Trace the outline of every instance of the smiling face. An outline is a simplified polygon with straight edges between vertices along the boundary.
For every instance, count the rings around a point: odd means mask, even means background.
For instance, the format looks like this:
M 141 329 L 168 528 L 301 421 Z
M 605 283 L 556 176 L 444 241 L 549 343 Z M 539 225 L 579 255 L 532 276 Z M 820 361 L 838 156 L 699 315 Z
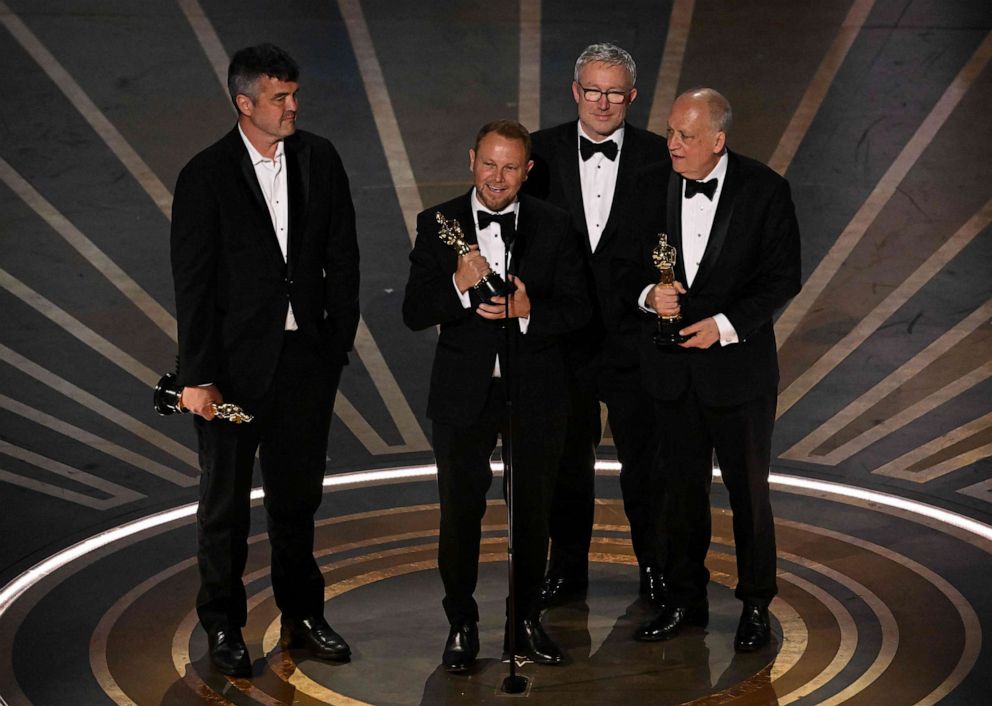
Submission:
M 491 131 L 479 140 L 478 149 L 469 149 L 470 165 L 478 198 L 489 209 L 496 212 L 501 211 L 514 202 L 521 187 L 533 165 L 533 161 L 527 161 L 526 149 L 522 140 L 507 137 Z
M 591 61 L 580 68 L 578 81 L 573 81 L 572 87 L 573 97 L 577 105 L 578 117 L 584 131 L 588 136 L 598 142 L 610 136 L 623 124 L 629 105 L 636 99 L 637 90 L 631 86 L 630 77 L 623 66 Z M 619 103 L 610 103 L 607 97 L 606 92 L 624 94 L 624 100 Z M 602 93 L 596 101 L 585 100 L 584 91 L 596 90 Z
M 688 94 L 679 97 L 673 104 L 668 121 L 667 142 L 672 162 L 673 169 L 687 179 L 700 180 L 707 176 L 717 164 L 724 149 L 726 137 L 725 133 L 717 128 L 712 121 L 707 101 L 703 98 Z
M 277 78 L 263 75 L 258 78 L 255 84 L 257 94 L 254 100 L 246 94 L 238 94 L 236 101 L 240 114 L 239 120 L 245 134 L 260 153 L 269 157 L 269 151 L 274 152 L 274 144 L 295 132 L 298 107 L 297 94 L 300 83 L 293 81 L 283 81 Z

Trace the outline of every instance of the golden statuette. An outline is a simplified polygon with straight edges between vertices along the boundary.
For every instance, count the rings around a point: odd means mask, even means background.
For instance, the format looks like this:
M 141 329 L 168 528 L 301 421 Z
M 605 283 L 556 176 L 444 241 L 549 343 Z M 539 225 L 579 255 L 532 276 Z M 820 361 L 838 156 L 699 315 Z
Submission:
M 470 246 L 466 241 L 462 228 L 456 219 L 446 219 L 442 213 L 437 211 L 435 215 L 436 220 L 440 226 L 438 237 L 445 243 L 454 249 L 459 256 L 464 256 L 470 252 Z M 506 296 L 515 291 L 515 287 L 507 284 L 499 274 L 490 270 L 472 288 L 477 294 L 480 300 L 485 303 L 490 303 L 494 297 Z
M 677 249 L 668 242 L 668 235 L 660 232 L 658 243 L 652 251 L 652 260 L 659 273 L 658 287 L 674 287 L 675 279 L 674 268 L 677 261 Z M 680 327 L 681 315 L 677 313 L 673 316 L 658 316 L 657 329 L 653 339 L 656 346 L 661 347 L 673 346 L 685 341 L 687 339 L 678 333 Z
M 175 373 L 170 372 L 163 375 L 154 390 L 153 403 L 155 411 L 164 416 L 176 413 L 184 413 L 188 411 L 182 404 L 182 387 L 177 384 L 177 377 Z M 211 404 L 216 417 L 237 424 L 251 422 L 254 417 L 243 410 L 239 405 L 231 403 Z

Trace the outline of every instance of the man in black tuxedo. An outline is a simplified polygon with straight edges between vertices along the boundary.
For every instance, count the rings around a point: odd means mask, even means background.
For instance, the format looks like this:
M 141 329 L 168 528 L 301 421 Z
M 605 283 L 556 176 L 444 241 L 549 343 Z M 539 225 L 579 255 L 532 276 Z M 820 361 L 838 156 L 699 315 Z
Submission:
M 242 581 L 247 555 L 251 482 L 256 450 L 259 454 L 272 559 L 272 588 L 282 616 L 282 645 L 307 647 L 312 656 L 335 661 L 347 661 L 351 650 L 323 618 L 324 580 L 313 556 L 314 514 L 320 502 L 333 399 L 358 326 L 359 257 L 350 189 L 340 158 L 329 140 L 296 129 L 298 66 L 288 54 L 273 45 L 265 44 L 237 51 L 229 67 L 228 86 L 238 114 L 237 125 L 226 136 L 194 157 L 179 175 L 174 197 L 171 248 L 179 337 L 178 383 L 183 386 L 181 404 L 194 414 L 202 473 L 197 520 L 201 585 L 197 599 L 198 616 L 208 635 L 211 662 L 225 675 L 250 676 L 251 662 L 241 632 L 247 617 L 245 588 Z M 215 418 L 213 405 L 229 399 L 256 417 L 251 423 L 237 425 Z
M 478 608 L 473 596 L 477 581 L 482 519 L 486 509 L 486 493 L 493 479 L 489 461 L 499 435 L 508 438 L 506 399 L 512 399 L 513 418 L 512 435 L 514 538 L 514 583 L 518 620 L 506 630 L 515 630 L 516 654 L 542 664 L 559 664 L 564 656 L 540 624 L 539 590 L 547 554 L 549 505 L 555 465 L 562 448 L 567 394 L 559 337 L 581 326 L 589 315 L 580 257 L 567 213 L 541 200 L 517 194 L 530 169 L 530 136 L 520 123 L 504 120 L 483 125 L 469 154 L 475 185 L 469 193 L 420 213 L 403 308 L 404 321 L 413 331 L 441 325 L 427 402 L 437 466 L 441 514 L 438 563 L 445 591 L 443 606 L 451 627 L 441 661 L 450 672 L 468 671 L 479 651 Z M 499 273 L 515 287 L 506 312 L 506 296 L 482 301 L 474 288 L 490 272 Z M 462 256 L 440 239 L 437 213 L 460 224 L 471 250 Z
M 725 149 L 732 116 L 729 102 L 715 90 L 703 88 L 683 93 L 672 106 L 667 129 L 671 163 L 648 168 L 640 181 L 638 231 L 643 243 L 638 261 L 624 274 L 627 300 L 658 316 L 681 314 L 681 335 L 687 339 L 678 345 L 656 346 L 649 335 L 642 336 L 642 369 L 645 386 L 655 399 L 667 493 L 666 528 L 670 540 L 669 601 L 657 617 L 637 630 L 636 638 L 649 641 L 673 638 L 684 625 L 705 625 L 708 620 L 706 555 L 710 539 L 708 491 L 714 449 L 731 501 L 739 580 L 734 594 L 745 603 L 735 640 L 736 651 L 756 650 L 769 641 L 768 604 L 776 593 L 776 555 L 774 522 L 769 499 L 768 475 L 779 378 L 772 315 L 801 289 L 799 231 L 788 182 L 764 165 Z M 664 231 L 677 251 L 674 286 L 662 286 L 650 254 Z M 655 316 L 646 329 L 653 332 Z
M 551 556 L 541 595 L 547 604 L 585 591 L 588 581 L 588 561 L 594 513 L 596 448 L 601 440 L 600 402 L 605 403 L 621 469 L 620 482 L 633 545 L 640 569 L 640 592 L 655 602 L 662 601 L 665 553 L 654 503 L 661 500 L 661 487 L 652 476 L 655 449 L 653 407 L 640 382 L 636 346 L 639 324 L 636 314 L 621 307 L 614 285 L 614 258 L 624 249 L 629 233 L 619 225 L 639 204 L 632 199 L 636 174 L 645 165 L 669 159 L 663 138 L 625 122 L 628 107 L 636 98 L 636 65 L 628 52 L 612 44 L 592 44 L 576 60 L 572 90 L 579 119 L 533 134 L 534 170 L 523 190 L 570 211 L 583 256 L 593 316 L 584 328 L 569 335 L 565 347 L 570 402 L 565 447 L 559 464 L 550 524 Z

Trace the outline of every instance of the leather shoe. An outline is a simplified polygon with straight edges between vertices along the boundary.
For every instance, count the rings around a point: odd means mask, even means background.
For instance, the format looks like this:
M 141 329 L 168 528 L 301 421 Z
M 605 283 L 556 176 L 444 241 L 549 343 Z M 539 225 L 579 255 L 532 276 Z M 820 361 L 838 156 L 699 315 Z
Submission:
M 667 588 L 662 570 L 659 567 L 651 565 L 640 566 L 640 584 L 639 591 L 640 595 L 645 596 L 653 604 L 658 607 L 663 607 L 666 601 L 667 595 Z
M 770 637 L 770 625 L 767 607 L 758 604 L 747 602 L 744 606 L 735 637 L 734 646 L 735 652 L 753 652 L 768 644 Z
M 704 627 L 708 624 L 708 602 L 703 601 L 688 607 L 680 606 L 667 606 L 652 620 L 641 625 L 636 631 L 634 636 L 635 640 L 648 642 L 669 640 L 675 637 L 685 625 Z
M 539 600 L 543 606 L 549 606 L 561 603 L 572 597 L 583 596 L 588 586 L 588 580 L 584 578 L 569 578 L 549 575 L 544 578 L 540 589 Z
M 236 628 L 231 630 L 221 627 L 207 629 L 210 662 L 217 670 L 226 675 L 237 677 L 250 677 L 252 673 L 252 666 L 248 651 L 240 630 Z
M 479 636 L 477 623 L 472 621 L 452 623 L 442 657 L 442 664 L 447 671 L 453 673 L 459 673 L 467 671 L 474 665 L 479 651 Z
M 298 619 L 288 618 L 283 615 L 280 643 L 283 648 L 305 647 L 310 655 L 315 658 L 329 661 L 342 662 L 349 661 L 351 653 L 350 648 L 343 638 L 332 629 L 322 615 Z
M 526 618 L 519 623 L 515 632 L 515 656 L 524 657 L 537 664 L 548 665 L 560 665 L 564 659 L 564 655 L 560 648 L 545 631 L 538 617 Z M 504 658 L 509 657 L 509 626 L 506 627 L 503 650 Z

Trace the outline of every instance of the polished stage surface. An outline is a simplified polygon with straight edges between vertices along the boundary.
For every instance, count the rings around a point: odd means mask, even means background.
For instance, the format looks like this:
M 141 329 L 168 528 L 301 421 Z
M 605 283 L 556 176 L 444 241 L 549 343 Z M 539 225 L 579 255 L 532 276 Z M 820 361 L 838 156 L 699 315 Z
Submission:
M 768 162 L 790 180 L 803 235 L 804 289 L 776 321 L 782 372 L 772 472 L 779 537 L 781 595 L 772 605 L 775 642 L 761 653 L 735 658 L 731 643 L 739 607 L 733 596 L 733 549 L 723 488 L 715 484 L 710 626 L 658 645 L 634 643 L 630 631 L 644 616 L 615 474 L 602 471 L 589 596 L 548 612 L 546 623 L 571 656 L 562 668 L 521 667 L 533 679 L 525 698 L 537 703 L 979 704 L 992 692 L 992 404 L 992 5 L 984 0 L 680 0 L 598 3 L 576 0 L 471 1 L 311 0 L 278 4 L 256 0 L 0 0 L 0 60 L 6 88 L 0 114 L 0 704 L 491 703 L 499 696 L 504 560 L 502 504 L 492 495 L 479 592 L 483 611 L 481 668 L 464 678 L 437 669 L 446 632 L 435 565 L 437 490 L 428 472 L 378 479 L 346 474 L 430 464 L 429 424 L 423 415 L 436 332 L 407 332 L 399 312 L 416 212 L 469 188 L 467 150 L 479 124 L 512 116 L 534 130 L 575 117 L 569 86 L 574 57 L 591 41 L 613 40 L 632 51 L 640 68 L 631 122 L 661 132 L 672 97 L 691 86 L 712 85 L 726 94 L 736 110 L 730 148 Z M 232 112 L 221 78 L 232 50 L 267 39 L 285 47 L 303 66 L 300 126 L 334 139 L 351 178 L 362 246 L 362 326 L 335 408 L 317 547 L 328 584 L 326 615 L 356 650 L 351 665 L 328 666 L 276 647 L 264 533 L 254 540 L 248 571 L 253 680 L 227 680 L 210 671 L 193 613 L 196 458 L 190 419 L 154 415 L 149 388 L 174 364 L 175 319 L 167 250 L 172 188 L 181 165 L 232 126 Z M 849 488 L 884 494 L 853 497 Z

